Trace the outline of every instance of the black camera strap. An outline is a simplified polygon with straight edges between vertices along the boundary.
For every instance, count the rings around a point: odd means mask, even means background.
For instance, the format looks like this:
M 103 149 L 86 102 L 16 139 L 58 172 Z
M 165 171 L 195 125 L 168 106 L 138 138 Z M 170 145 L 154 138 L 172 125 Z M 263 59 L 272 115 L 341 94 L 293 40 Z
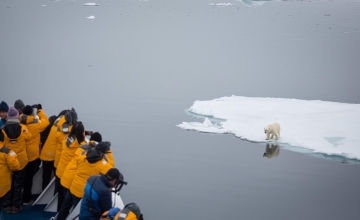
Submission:
M 96 213 L 93 208 L 92 203 L 92 192 L 93 186 L 96 181 L 100 176 L 98 176 L 98 178 L 97 176 L 91 185 L 90 189 L 90 193 L 89 198 L 88 200 L 87 198 L 88 208 L 91 214 L 95 216 L 100 218 L 101 216 L 101 214 Z

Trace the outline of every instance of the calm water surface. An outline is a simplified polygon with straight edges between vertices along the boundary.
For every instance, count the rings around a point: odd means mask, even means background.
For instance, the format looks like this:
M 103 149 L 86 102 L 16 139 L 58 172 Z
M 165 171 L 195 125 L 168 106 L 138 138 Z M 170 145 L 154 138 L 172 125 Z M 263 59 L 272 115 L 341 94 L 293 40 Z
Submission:
M 174 126 L 190 119 L 184 110 L 197 100 L 205 100 L 234 95 L 257 97 L 275 97 L 355 103 L 360 103 L 359 87 L 360 45 L 359 1 L 299 1 L 269 2 L 260 7 L 248 8 L 238 1 L 231 1 L 236 6 L 222 7 L 209 6 L 214 1 L 163 1 L 159 0 L 139 1 L 99 1 L 99 7 L 81 6 L 88 1 L 2 0 L 0 4 L 0 45 L 1 99 L 11 104 L 20 97 L 26 104 L 41 103 L 48 115 L 56 114 L 63 109 L 75 107 L 87 130 L 101 131 L 104 139 L 112 142 L 112 148 L 116 156 L 116 165 L 122 172 L 129 183 L 122 191 L 123 202 L 138 202 L 146 220 L 210 219 L 358 219 L 360 215 L 360 166 L 347 164 L 280 149 L 279 156 L 271 159 L 262 158 L 266 145 L 247 142 L 230 135 L 216 135 L 185 131 Z M 92 15 L 96 17 L 93 22 L 84 18 Z

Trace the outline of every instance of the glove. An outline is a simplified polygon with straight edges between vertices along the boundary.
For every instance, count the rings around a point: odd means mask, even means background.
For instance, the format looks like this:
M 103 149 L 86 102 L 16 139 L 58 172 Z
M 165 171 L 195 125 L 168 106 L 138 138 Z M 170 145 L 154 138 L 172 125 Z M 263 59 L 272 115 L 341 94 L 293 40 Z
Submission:
M 115 208 L 112 208 L 108 211 L 107 216 L 111 218 L 109 219 L 114 219 L 117 214 L 120 210 L 118 207 L 113 207 Z
M 40 104 L 38 104 L 37 107 L 38 111 L 40 109 L 42 109 L 42 105 Z

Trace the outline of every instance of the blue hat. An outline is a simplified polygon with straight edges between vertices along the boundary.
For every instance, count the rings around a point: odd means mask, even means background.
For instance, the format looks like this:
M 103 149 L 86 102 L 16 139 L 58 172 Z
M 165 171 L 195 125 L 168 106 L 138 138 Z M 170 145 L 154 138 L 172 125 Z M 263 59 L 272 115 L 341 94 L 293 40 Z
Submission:
M 8 112 L 9 108 L 9 107 L 6 102 L 2 101 L 0 104 L 0 111 L 7 112 Z

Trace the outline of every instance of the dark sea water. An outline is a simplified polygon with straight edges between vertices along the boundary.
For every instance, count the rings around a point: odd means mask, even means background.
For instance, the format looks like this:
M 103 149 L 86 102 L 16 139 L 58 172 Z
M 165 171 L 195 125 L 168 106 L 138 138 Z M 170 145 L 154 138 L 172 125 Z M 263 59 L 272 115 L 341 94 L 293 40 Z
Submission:
M 191 117 L 183 111 L 197 100 L 209 100 L 225 96 L 274 97 L 354 103 L 360 103 L 360 43 L 360 1 L 290 1 L 268 2 L 258 7 L 246 7 L 239 1 L 231 1 L 235 6 L 221 7 L 208 5 L 214 1 L 164 0 L 134 1 L 99 0 L 97 7 L 81 6 L 88 1 L 2 0 L 0 4 L 0 47 L 1 99 L 11 104 L 20 97 L 26 104 L 41 103 L 47 115 L 57 114 L 63 109 L 74 107 L 86 129 L 101 132 L 105 140 L 111 141 L 117 165 L 129 183 L 121 192 L 124 203 L 135 202 L 139 204 L 146 220 L 209 219 L 308 219 L 360 219 L 360 166 L 281 149 L 277 157 L 269 159 L 263 157 L 266 145 L 244 141 L 231 135 L 217 135 L 186 131 L 175 126 Z M 91 21 L 85 18 L 94 15 L 96 20 Z

